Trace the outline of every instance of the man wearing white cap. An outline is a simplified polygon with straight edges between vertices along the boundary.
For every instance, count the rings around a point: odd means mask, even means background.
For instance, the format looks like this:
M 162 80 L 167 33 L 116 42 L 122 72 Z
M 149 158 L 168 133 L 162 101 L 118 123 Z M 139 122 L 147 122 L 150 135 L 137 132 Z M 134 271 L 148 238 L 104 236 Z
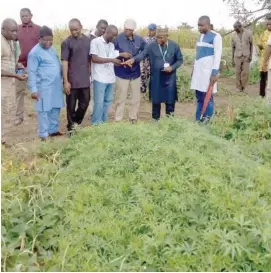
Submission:
M 140 64 L 138 63 L 131 68 L 127 66 L 115 66 L 116 84 L 116 104 L 115 121 L 121 121 L 123 118 L 126 99 L 129 90 L 131 93 L 131 106 L 129 112 L 129 120 L 133 123 L 137 122 L 137 117 L 140 105 Z M 115 49 L 121 53 L 125 52 L 129 53 L 133 56 L 137 55 L 144 50 L 146 44 L 142 37 L 141 37 L 133 33 L 136 28 L 136 22 L 131 19 L 127 19 L 124 24 L 124 32 L 118 35 L 115 41 Z M 123 62 L 127 61 L 129 59 L 121 58 Z

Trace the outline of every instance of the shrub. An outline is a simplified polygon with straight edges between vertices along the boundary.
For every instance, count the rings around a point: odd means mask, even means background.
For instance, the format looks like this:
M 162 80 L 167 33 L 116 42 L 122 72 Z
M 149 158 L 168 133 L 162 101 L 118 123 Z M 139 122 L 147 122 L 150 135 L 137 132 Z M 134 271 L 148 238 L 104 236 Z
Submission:
M 258 62 L 257 62 L 253 64 L 250 70 L 249 79 L 249 84 L 253 84 L 258 83 L 260 79 L 259 66 Z
M 177 82 L 178 96 L 178 100 L 181 102 L 186 101 L 190 101 L 194 99 L 194 93 L 190 88 L 191 79 L 191 75 L 185 70 L 184 69 L 180 69 L 177 74 Z
M 267 104 L 265 100 L 259 99 L 258 100 L 252 99 L 247 99 L 242 105 L 234 109 L 233 113 L 231 113 L 231 118 L 225 115 L 219 118 L 214 120 L 210 127 L 211 133 L 222 137 L 228 140 L 243 146 L 243 148 L 252 158 L 270 166 L 271 166 L 271 108 L 269 104 Z

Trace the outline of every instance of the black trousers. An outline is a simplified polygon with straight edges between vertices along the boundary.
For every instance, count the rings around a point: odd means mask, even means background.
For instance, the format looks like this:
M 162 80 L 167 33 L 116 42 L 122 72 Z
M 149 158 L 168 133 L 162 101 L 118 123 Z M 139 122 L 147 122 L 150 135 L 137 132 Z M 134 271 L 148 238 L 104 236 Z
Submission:
M 152 118 L 156 120 L 159 120 L 160 118 L 161 108 L 161 104 L 152 104 Z M 166 107 L 166 114 L 167 116 L 175 114 L 174 113 L 175 107 L 175 103 L 171 104 L 165 103 Z
M 81 124 L 84 118 L 87 109 L 89 105 L 90 97 L 90 88 L 81 88 L 77 89 L 71 89 L 70 95 L 66 95 L 66 99 L 67 115 L 68 124 L 67 127 L 70 132 L 73 128 L 74 123 Z M 76 105 L 78 101 L 78 106 L 76 110 Z
M 268 72 L 265 72 L 261 71 L 260 74 L 260 96 L 265 97 L 266 93 L 266 89 L 268 74 Z

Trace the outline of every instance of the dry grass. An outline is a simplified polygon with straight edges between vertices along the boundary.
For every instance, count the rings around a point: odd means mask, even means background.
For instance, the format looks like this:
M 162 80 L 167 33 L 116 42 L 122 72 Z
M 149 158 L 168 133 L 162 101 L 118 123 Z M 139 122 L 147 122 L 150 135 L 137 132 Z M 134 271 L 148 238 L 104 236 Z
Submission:
M 169 34 L 170 38 L 171 39 L 178 43 L 182 48 L 186 48 L 190 49 L 195 48 L 195 44 L 199 35 L 197 31 L 185 29 L 180 30 L 178 29 L 171 29 Z M 60 45 L 61 43 L 65 38 L 69 36 L 69 30 L 66 28 L 58 28 L 54 30 L 54 40 L 56 45 Z M 226 36 L 226 38 L 224 38 L 224 46 L 229 48 L 230 44 L 230 36 Z M 147 30 L 145 29 L 140 29 L 136 32 L 142 36 L 143 36 L 147 34 Z

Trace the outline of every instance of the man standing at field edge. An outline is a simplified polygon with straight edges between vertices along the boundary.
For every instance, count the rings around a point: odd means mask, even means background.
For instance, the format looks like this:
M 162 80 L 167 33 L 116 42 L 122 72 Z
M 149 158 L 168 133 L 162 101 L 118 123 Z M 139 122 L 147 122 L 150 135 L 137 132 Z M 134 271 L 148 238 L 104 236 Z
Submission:
M 90 44 L 95 38 L 100 37 L 104 34 L 108 25 L 108 23 L 106 20 L 102 19 L 100 19 L 97 24 L 95 30 L 85 33 L 86 36 L 90 38 Z M 94 105 L 94 101 L 93 84 L 93 78 L 90 70 L 90 76 L 91 86 L 90 90 L 91 94 L 90 99 L 90 114 L 92 115 Z
M 125 108 L 125 104 L 128 92 L 131 91 L 131 106 L 129 112 L 129 119 L 132 124 L 136 123 L 137 121 L 140 104 L 141 95 L 140 86 L 141 81 L 140 80 L 140 63 L 136 63 L 133 67 L 123 66 L 115 66 L 116 84 L 116 102 L 115 121 L 121 121 L 123 118 Z M 124 32 L 120 33 L 117 37 L 115 41 L 115 49 L 121 53 L 126 52 L 130 54 L 130 56 L 135 56 L 144 50 L 146 43 L 143 38 L 135 34 L 134 32 L 136 28 L 136 22 L 131 19 L 127 19 L 124 24 Z M 128 58 L 121 58 L 124 63 Z
M 191 89 L 196 91 L 197 104 L 196 115 L 196 120 L 201 121 L 201 117 L 203 106 L 205 99 L 206 95 L 210 85 L 214 86 L 213 87 L 213 93 L 217 93 L 217 82 L 221 59 L 222 53 L 222 38 L 220 34 L 216 32 L 211 30 L 210 22 L 210 18 L 207 16 L 201 16 L 198 21 L 198 29 L 201 34 L 197 42 L 196 57 L 193 70 L 191 85 Z M 206 120 L 210 119 L 214 113 L 214 104 L 213 97 L 212 95 L 208 103 L 207 108 L 203 116 L 203 119 Z
M 5 137 L 9 130 L 13 125 L 15 121 L 15 111 L 16 107 L 15 102 L 15 79 L 22 81 L 27 79 L 26 75 L 15 74 L 15 65 L 16 61 L 15 59 L 16 55 L 15 50 L 15 44 L 14 42 L 17 38 L 17 34 L 18 26 L 15 20 L 11 19 L 5 19 L 2 24 L 1 33 L 1 141 L 2 145 L 6 145 L 6 141 Z
M 67 127 L 70 134 L 73 132 L 75 123 L 79 125 L 81 124 L 84 118 L 86 112 L 89 105 L 90 97 L 90 59 L 89 55 L 90 49 L 90 39 L 82 33 L 81 34 L 82 28 L 81 22 L 75 18 L 69 21 L 69 27 L 71 35 L 66 39 L 63 42 L 61 46 L 61 57 L 63 64 L 63 73 L 64 89 L 66 94 L 67 116 L 68 122 Z M 77 101 L 79 103 L 76 110 Z
M 241 23 L 237 21 L 234 25 L 234 27 L 235 33 L 232 38 L 232 61 L 236 68 L 236 85 L 237 89 L 241 92 L 244 92 L 246 87 L 247 87 L 249 76 L 250 62 L 252 61 L 253 47 L 253 36 L 251 32 L 243 28 Z
M 20 54 L 18 62 L 18 66 L 21 65 L 26 69 L 27 67 L 27 61 L 28 55 L 34 46 L 39 43 L 40 27 L 32 22 L 32 14 L 29 8 L 23 8 L 20 12 L 20 16 L 22 23 L 18 28 L 18 33 L 17 37 L 20 45 L 21 54 Z M 14 124 L 19 125 L 23 122 L 24 118 L 24 99 L 27 87 L 27 81 L 22 81 L 16 80 L 16 102 L 17 106 L 16 113 L 16 120 Z

